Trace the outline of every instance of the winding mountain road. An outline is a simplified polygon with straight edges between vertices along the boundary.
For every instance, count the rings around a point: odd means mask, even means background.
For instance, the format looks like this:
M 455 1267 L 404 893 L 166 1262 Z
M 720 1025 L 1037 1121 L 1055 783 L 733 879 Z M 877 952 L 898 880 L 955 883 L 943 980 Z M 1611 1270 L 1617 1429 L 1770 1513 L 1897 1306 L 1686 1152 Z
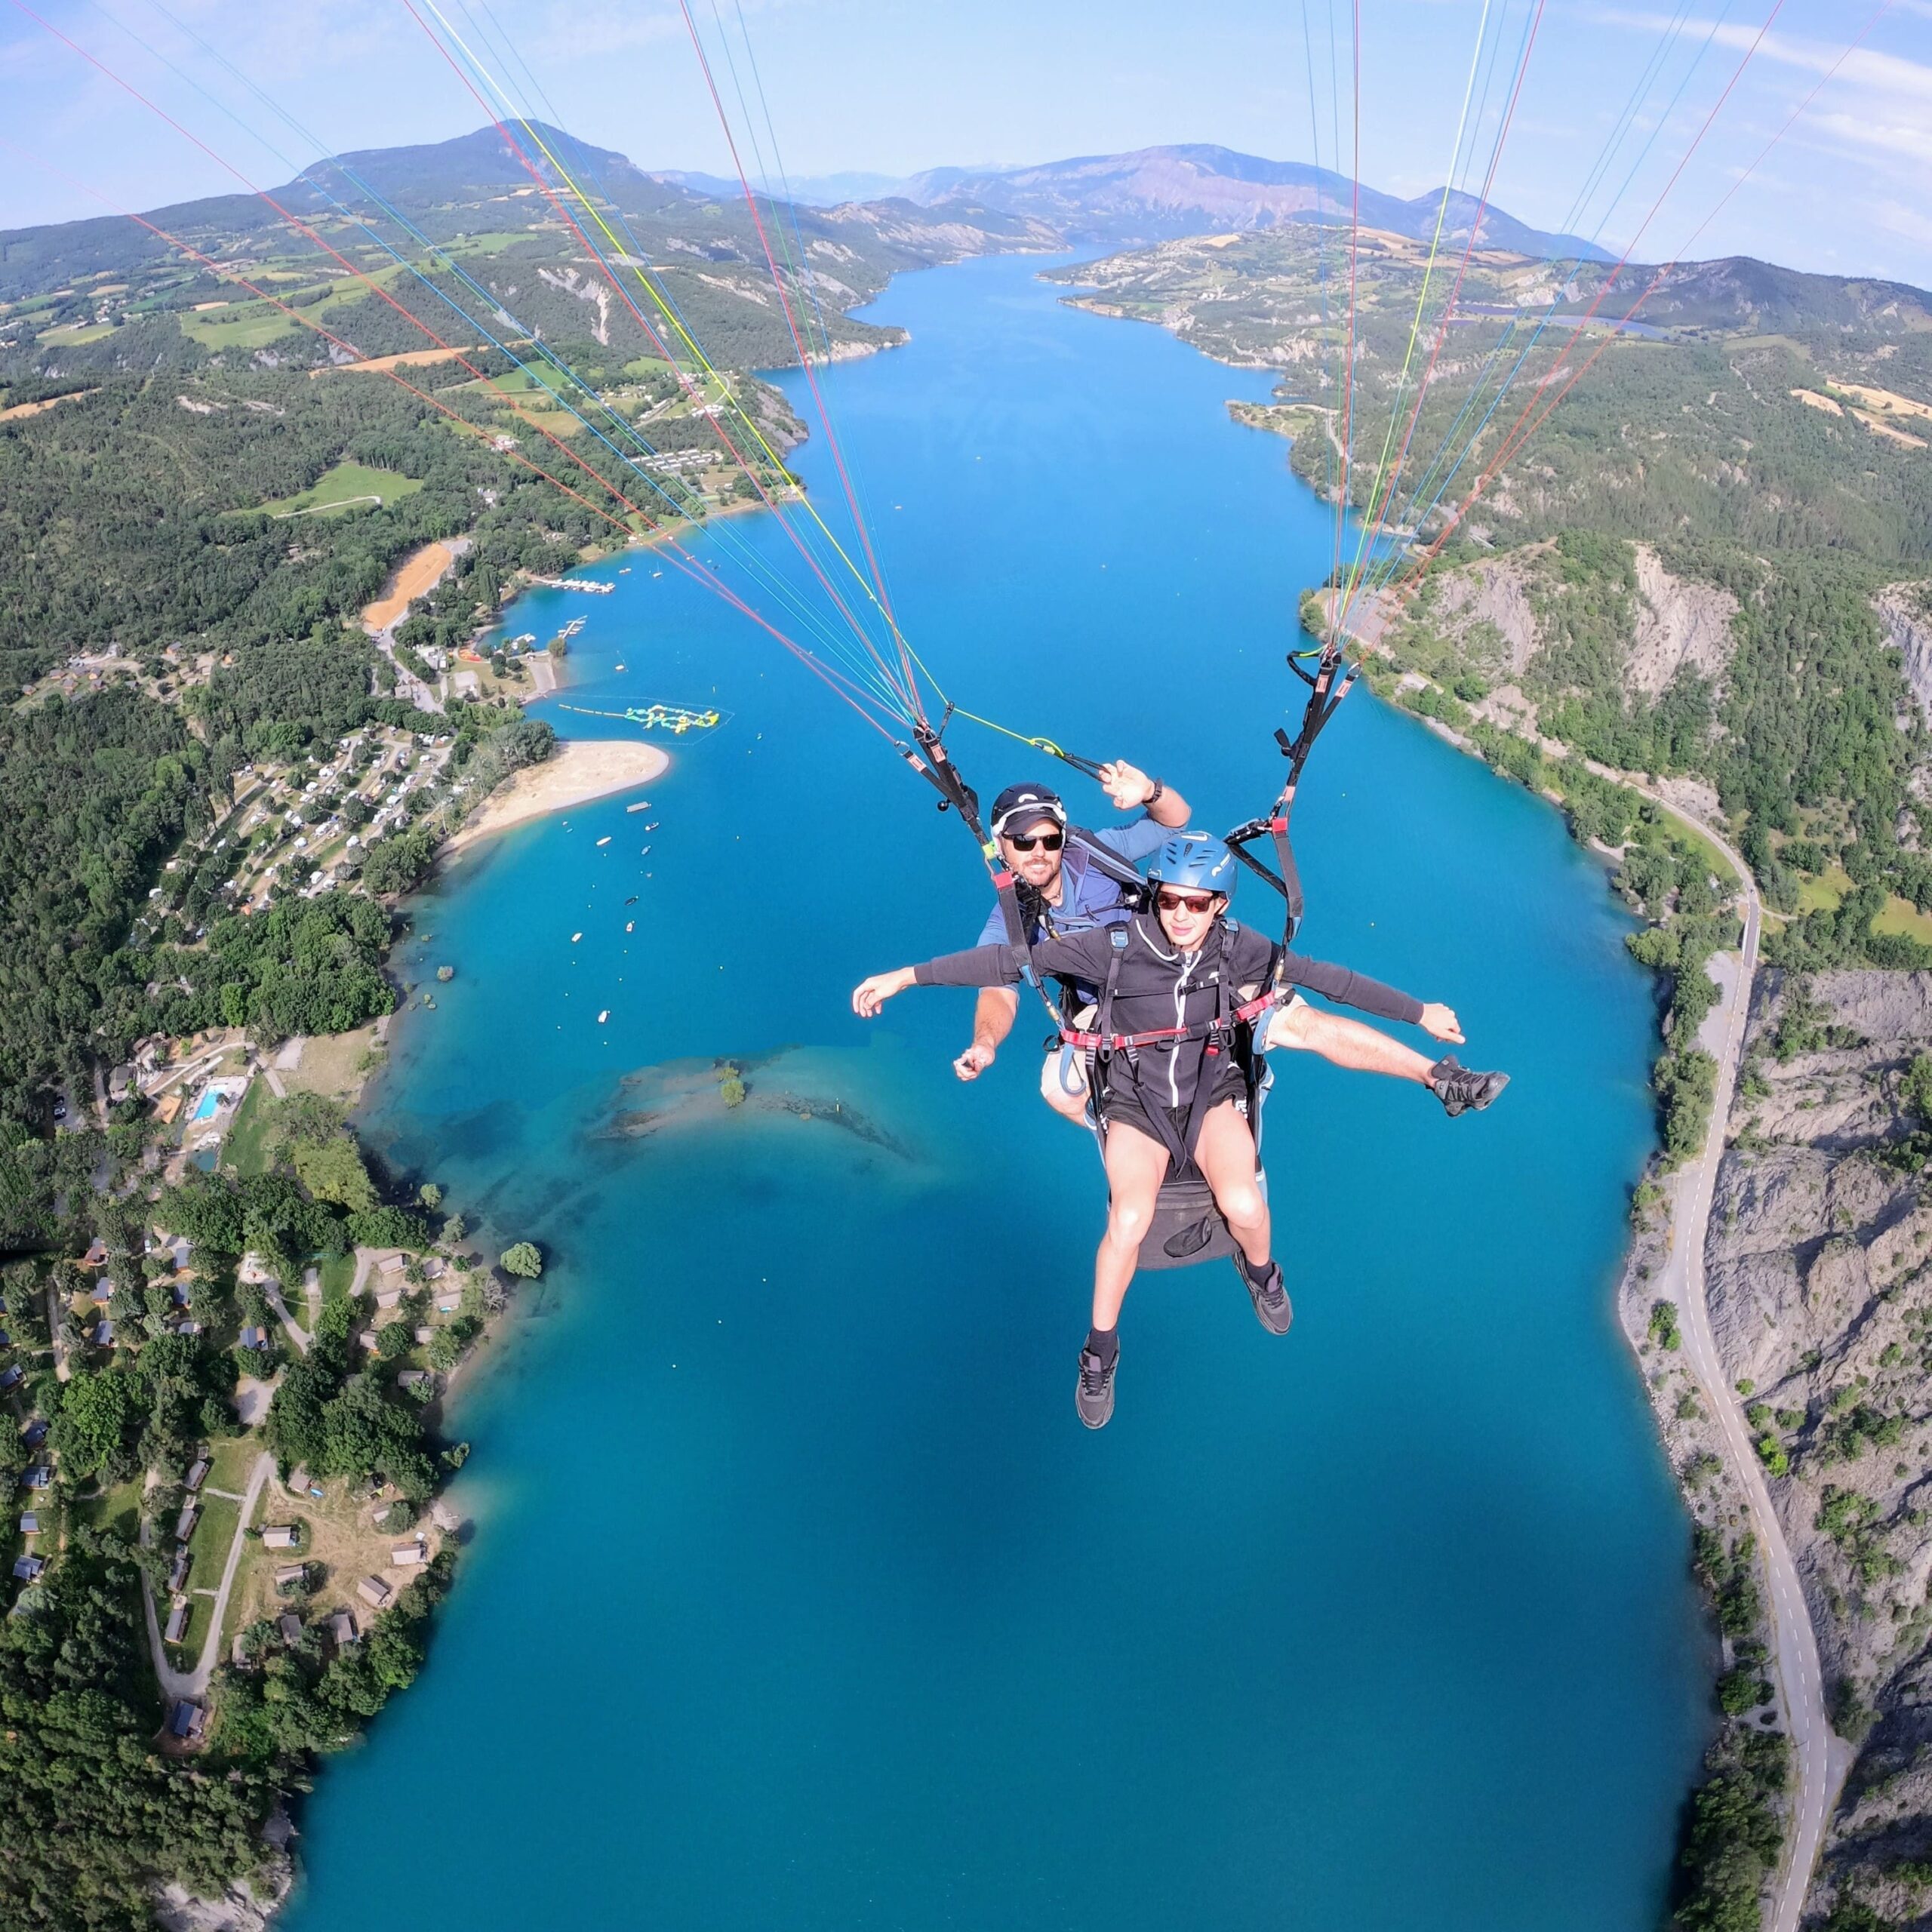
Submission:
M 1727 1377 L 1712 1331 L 1706 1296 L 1704 1252 L 1709 1221 L 1743 1042 L 1761 931 L 1761 905 L 1749 868 L 1718 831 L 1673 802 L 1665 808 L 1697 828 L 1736 868 L 1746 903 L 1741 955 L 1713 961 L 1725 989 L 1698 1037 L 1718 1063 L 1711 1124 L 1700 1157 L 1674 1177 L 1670 1247 L 1656 1288 L 1678 1306 L 1685 1361 L 1719 1428 L 1727 1457 L 1749 1508 L 1769 1586 L 1768 1606 L 1778 1681 L 1798 1774 L 1786 1857 L 1773 1898 L 1769 1932 L 1797 1932 L 1827 1822 L 1850 1761 L 1850 1750 L 1833 1736 L 1825 1709 L 1819 1651 L 1802 1589 L 1734 1389 Z

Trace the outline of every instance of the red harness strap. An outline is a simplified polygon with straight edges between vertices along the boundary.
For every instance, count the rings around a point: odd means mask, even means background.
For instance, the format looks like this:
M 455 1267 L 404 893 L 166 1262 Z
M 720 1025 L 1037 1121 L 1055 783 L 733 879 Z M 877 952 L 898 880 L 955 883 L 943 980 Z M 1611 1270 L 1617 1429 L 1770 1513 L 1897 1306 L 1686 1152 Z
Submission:
M 1064 1026 L 1060 1030 L 1062 1041 L 1080 1051 L 1115 1052 L 1134 1050 L 1163 1042 L 1210 1038 L 1224 1029 L 1218 1021 L 1206 1021 L 1187 1027 L 1172 1027 L 1128 1035 L 1088 1032 Z M 1249 1023 L 1278 1004 L 1277 995 L 1271 990 L 1232 1011 L 1229 1025 Z

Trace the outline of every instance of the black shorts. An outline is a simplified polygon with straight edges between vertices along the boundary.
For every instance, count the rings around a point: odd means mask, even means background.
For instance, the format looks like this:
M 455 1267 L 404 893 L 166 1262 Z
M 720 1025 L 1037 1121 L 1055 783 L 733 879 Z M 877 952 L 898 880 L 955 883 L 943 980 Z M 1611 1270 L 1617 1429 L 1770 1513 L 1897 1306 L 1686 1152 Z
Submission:
M 1174 1141 L 1184 1143 L 1190 1106 L 1171 1106 L 1149 1097 L 1129 1080 L 1123 1079 L 1109 1084 L 1105 1099 L 1104 1115 L 1108 1126 L 1124 1123 L 1164 1149 L 1170 1143 L 1152 1117 L 1156 1111 L 1170 1123 Z M 1203 1112 L 1227 1100 L 1237 1100 L 1244 1116 L 1247 1112 L 1247 1081 L 1238 1063 L 1226 1058 L 1217 1070 Z

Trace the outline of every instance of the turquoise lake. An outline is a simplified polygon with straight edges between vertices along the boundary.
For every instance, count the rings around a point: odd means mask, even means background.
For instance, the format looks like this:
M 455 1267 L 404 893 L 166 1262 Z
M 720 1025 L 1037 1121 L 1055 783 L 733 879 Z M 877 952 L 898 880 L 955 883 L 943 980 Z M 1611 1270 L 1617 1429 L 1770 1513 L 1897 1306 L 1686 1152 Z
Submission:
M 1652 994 L 1622 946 L 1629 923 L 1553 811 L 1359 692 L 1312 763 L 1297 820 L 1310 908 L 1303 946 L 1459 1008 L 1476 1063 L 1515 1076 L 1491 1113 L 1450 1122 L 1423 1091 L 1279 1057 L 1266 1137 L 1273 1204 L 1298 1318 L 1285 1341 L 1263 1334 L 1226 1264 L 1142 1278 L 1128 1301 L 1115 1421 L 1088 1435 L 1071 1404 L 1103 1194 L 1092 1145 L 1040 1105 L 1032 1017 L 979 1084 L 954 1080 L 971 995 L 909 993 L 867 1029 L 845 1004 L 862 974 L 971 943 L 986 909 L 983 873 L 958 821 L 771 640 L 641 551 L 609 598 L 537 592 L 513 616 L 539 635 L 579 614 L 571 703 L 718 703 L 732 716 L 647 791 L 518 831 L 463 859 L 418 906 L 405 975 L 457 974 L 404 1021 L 367 1124 L 395 1164 L 553 1259 L 543 1284 L 455 1405 L 473 1455 L 453 1494 L 475 1528 L 423 1675 L 306 1802 L 291 1932 L 913 1927 L 1346 1932 L 1653 1932 L 1706 1727 L 1710 1646 L 1687 1573 L 1688 1531 L 1611 1306 L 1629 1189 L 1651 1140 Z M 1276 786 L 1296 595 L 1326 571 L 1332 525 L 1270 438 L 1232 425 L 1224 402 L 1269 390 L 1152 329 L 1070 311 L 1022 258 L 903 277 L 869 313 L 911 330 L 910 345 L 827 375 L 906 629 L 961 703 L 1167 777 L 1214 826 L 1263 809 Z M 638 1140 L 607 1131 L 635 1071 L 680 1057 L 753 1058 L 791 1048 L 763 1079 L 820 1100 L 814 1118 L 752 1115 Z M 984 796 L 1040 764 L 1023 747 L 960 723 L 949 740 Z M 837 487 L 819 438 L 795 459 L 823 502 Z M 733 531 L 774 558 L 788 546 L 762 515 Z M 1098 792 L 1065 774 L 1076 813 L 1107 822 Z M 1235 910 L 1272 924 L 1277 910 L 1249 881 Z M 566 735 L 619 731 L 546 704 Z M 870 1140 L 822 1117 L 828 1099 L 877 1131 Z

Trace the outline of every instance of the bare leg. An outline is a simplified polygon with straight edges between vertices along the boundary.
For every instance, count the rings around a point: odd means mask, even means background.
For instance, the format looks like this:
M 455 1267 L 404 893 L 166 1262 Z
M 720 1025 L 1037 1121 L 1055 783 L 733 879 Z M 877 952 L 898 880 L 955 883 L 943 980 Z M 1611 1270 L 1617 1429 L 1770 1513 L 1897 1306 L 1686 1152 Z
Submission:
M 1310 1051 L 1344 1069 L 1374 1072 L 1428 1085 L 1433 1062 L 1423 1054 L 1360 1021 L 1298 1002 L 1275 1011 L 1265 1037 L 1266 1047 Z
M 1125 1124 L 1116 1124 L 1106 1134 L 1104 1158 L 1111 1195 L 1108 1223 L 1096 1257 L 1092 1324 L 1097 1331 L 1110 1331 L 1117 1326 L 1121 1306 L 1137 1267 L 1139 1247 L 1150 1226 L 1161 1183 L 1168 1168 L 1168 1154 L 1162 1146 Z
M 1270 1259 L 1271 1221 L 1268 1204 L 1257 1179 L 1255 1145 L 1249 1124 L 1231 1100 L 1214 1106 L 1203 1119 L 1195 1158 L 1232 1234 L 1251 1263 L 1259 1269 Z
M 1078 1059 L 1067 1055 L 1057 1047 L 1048 1053 L 1042 1069 L 1041 1081 L 1041 1097 L 1056 1113 L 1077 1125 L 1086 1125 L 1085 1112 L 1090 1092 Z M 1066 1082 L 1069 1060 L 1073 1084 L 1070 1089 Z

